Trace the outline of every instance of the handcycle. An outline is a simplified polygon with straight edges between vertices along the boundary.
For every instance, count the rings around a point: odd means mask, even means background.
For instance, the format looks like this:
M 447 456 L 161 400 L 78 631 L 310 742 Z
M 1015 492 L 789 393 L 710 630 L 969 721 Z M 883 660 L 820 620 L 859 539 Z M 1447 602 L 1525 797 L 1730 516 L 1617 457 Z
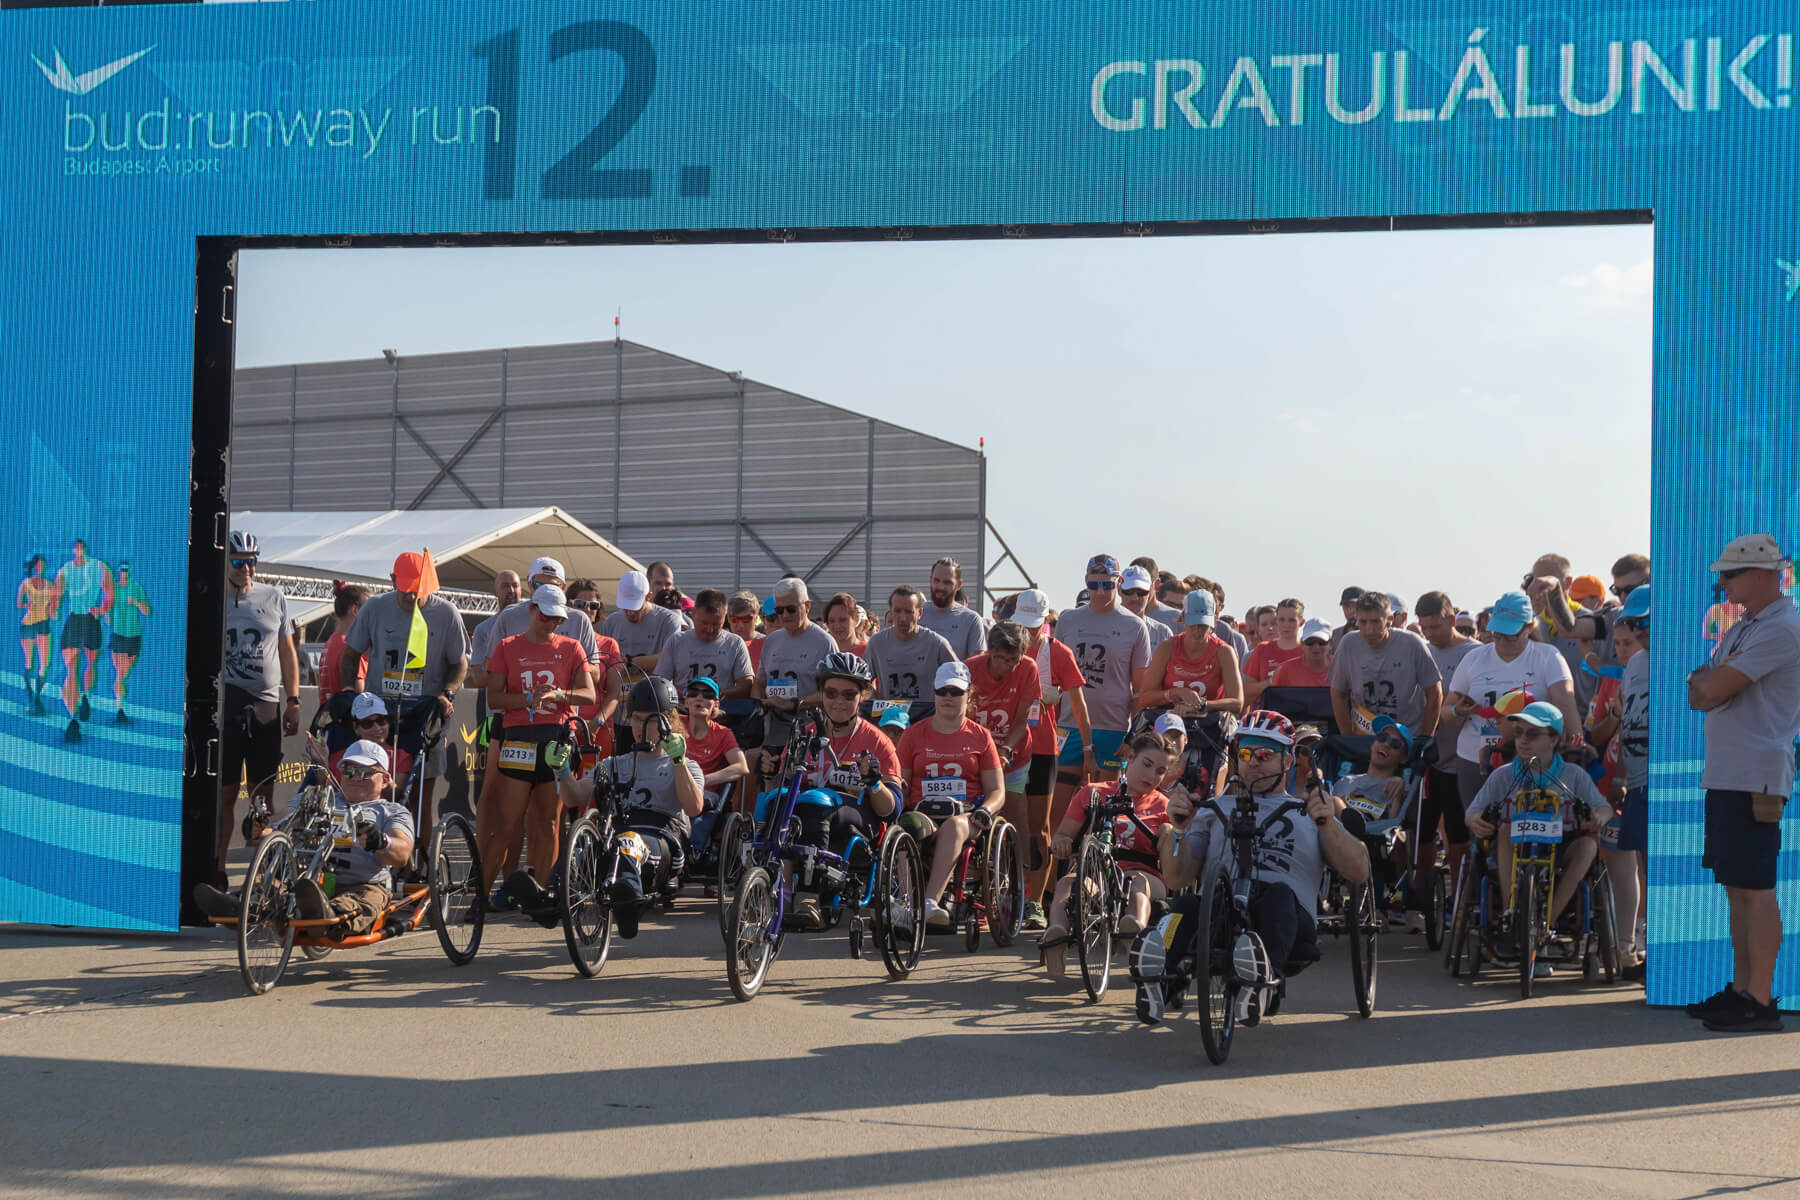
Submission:
M 1119 855 L 1131 853 L 1117 843 L 1114 833 L 1116 823 L 1125 819 L 1153 845 L 1158 837 L 1136 814 L 1132 801 L 1116 788 L 1112 798 L 1088 807 L 1076 852 L 1067 905 L 1067 927 L 1076 948 L 1084 986 L 1090 1002 L 1097 1002 L 1104 997 L 1111 975 L 1112 951 L 1126 903 L 1127 887 Z M 1151 924 L 1159 917 L 1153 904 Z M 1197 802 L 1209 803 L 1196 796 Z
M 1584 981 L 1611 984 L 1618 978 L 1619 965 L 1612 891 L 1604 862 L 1598 856 L 1577 887 L 1567 915 L 1553 922 L 1549 917 L 1563 832 L 1562 803 L 1567 799 L 1578 826 L 1587 823 L 1591 810 L 1580 798 L 1567 796 L 1562 786 L 1522 788 L 1511 796 L 1512 818 L 1504 834 L 1513 842 L 1513 904 L 1500 909 L 1497 839 L 1472 839 L 1454 900 L 1452 925 L 1444 949 L 1451 975 L 1477 977 L 1485 960 L 1516 965 L 1521 998 L 1531 998 L 1538 961 L 1582 963 Z M 1498 826 L 1502 811 L 1497 803 L 1484 810 L 1484 818 Z
M 720 860 L 721 897 L 728 880 L 733 880 L 723 927 L 730 987 L 740 1002 L 756 997 L 785 940 L 784 922 L 797 889 L 818 894 L 826 930 L 847 923 L 851 957 L 862 958 L 866 939 L 873 936 L 891 978 L 904 978 L 917 966 L 924 944 L 924 872 L 920 847 L 895 819 L 885 822 L 876 836 L 876 850 L 859 834 L 852 835 L 842 854 L 800 842 L 801 825 L 795 811 L 807 791 L 808 765 L 825 743 L 816 714 L 804 711 L 797 716 L 783 758 L 779 787 L 771 794 L 764 820 L 741 825 L 748 835 L 733 837 L 743 817 L 727 820 Z M 784 866 L 791 870 L 791 879 L 784 878 Z

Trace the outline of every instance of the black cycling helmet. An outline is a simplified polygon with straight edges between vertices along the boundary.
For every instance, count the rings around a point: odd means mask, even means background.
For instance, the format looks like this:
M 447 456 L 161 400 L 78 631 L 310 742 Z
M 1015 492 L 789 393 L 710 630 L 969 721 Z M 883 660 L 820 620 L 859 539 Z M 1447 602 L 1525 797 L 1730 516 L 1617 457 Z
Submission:
M 821 685 L 828 679 L 839 678 L 853 681 L 864 687 L 872 685 L 875 679 L 874 672 L 863 658 L 855 653 L 844 651 L 834 651 L 820 661 L 816 668 L 817 683 Z
M 628 700 L 629 713 L 673 713 L 679 708 L 679 701 L 673 685 L 669 679 L 658 676 L 652 676 L 640 680 L 633 685 Z

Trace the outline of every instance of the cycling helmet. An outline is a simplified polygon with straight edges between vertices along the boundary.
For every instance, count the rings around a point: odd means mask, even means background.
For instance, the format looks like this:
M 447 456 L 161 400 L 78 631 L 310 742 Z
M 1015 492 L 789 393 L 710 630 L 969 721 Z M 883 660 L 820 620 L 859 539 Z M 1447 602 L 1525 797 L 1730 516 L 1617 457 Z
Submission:
M 1236 737 L 1254 737 L 1273 741 L 1283 746 L 1291 747 L 1295 740 L 1295 725 L 1285 716 L 1272 710 L 1254 710 L 1246 715 L 1239 724 L 1236 731 Z
M 259 543 L 255 535 L 249 532 L 240 530 L 232 530 L 229 539 L 229 552 L 234 556 L 253 557 L 259 556 Z
M 627 702 L 630 713 L 673 713 L 680 706 L 673 684 L 668 678 L 652 676 L 640 680 L 633 685 Z
M 816 671 L 817 682 L 821 685 L 828 679 L 839 678 L 854 681 L 863 686 L 873 685 L 875 677 L 873 671 L 862 657 L 854 653 L 845 651 L 833 651 L 817 664 Z

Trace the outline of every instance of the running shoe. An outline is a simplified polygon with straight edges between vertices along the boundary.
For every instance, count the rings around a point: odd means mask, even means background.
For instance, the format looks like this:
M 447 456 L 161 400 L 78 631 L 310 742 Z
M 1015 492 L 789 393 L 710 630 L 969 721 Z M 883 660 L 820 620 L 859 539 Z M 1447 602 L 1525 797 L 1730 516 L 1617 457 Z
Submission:
M 950 914 L 934 900 L 928 898 L 925 902 L 925 914 L 928 927 L 935 928 L 947 928 L 950 924 Z
M 71 719 L 65 729 L 64 741 L 68 743 L 78 743 L 82 741 L 79 719 Z
M 1779 1011 L 1774 1003 L 1762 1004 L 1747 996 L 1740 996 L 1741 1003 L 1734 1007 L 1704 1018 L 1704 1027 L 1711 1031 L 1734 1033 L 1761 1032 L 1780 1032 L 1784 1028 Z
M 497 887 L 488 900 L 487 912 L 491 914 L 517 911 L 519 907 L 518 903 L 503 882 Z
M 91 706 L 87 695 L 83 694 L 80 698 L 77 710 L 77 719 L 81 721 L 88 721 L 91 717 Z
M 1047 923 L 1044 907 L 1037 900 L 1029 900 L 1025 902 L 1022 924 L 1022 930 L 1028 932 L 1035 932 L 1045 930 Z
M 1686 1005 L 1684 1011 L 1689 1018 L 1706 1020 L 1727 1013 L 1748 1003 L 1747 998 L 1733 988 L 1729 981 L 1720 991 L 1702 1001 Z
M 1166 995 L 1162 977 L 1166 963 L 1166 947 L 1164 937 L 1164 925 L 1158 924 L 1133 942 L 1128 959 L 1130 973 L 1136 984 L 1136 1015 L 1143 1024 L 1154 1025 L 1160 1023 L 1166 1006 Z
M 330 906 L 322 888 L 316 880 L 306 877 L 297 881 L 293 889 L 296 911 L 299 917 L 306 920 L 317 920 L 327 918 L 331 913 Z
M 116 712 L 115 719 L 115 723 L 122 725 L 132 724 L 131 719 L 122 707 Z

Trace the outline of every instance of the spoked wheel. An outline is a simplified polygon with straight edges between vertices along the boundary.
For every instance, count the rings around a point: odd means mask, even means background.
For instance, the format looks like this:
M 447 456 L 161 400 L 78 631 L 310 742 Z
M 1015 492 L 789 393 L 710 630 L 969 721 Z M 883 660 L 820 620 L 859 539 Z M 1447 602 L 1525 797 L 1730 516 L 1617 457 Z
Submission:
M 1589 885 L 1592 896 L 1592 937 L 1594 948 L 1584 965 L 1584 974 L 1588 982 L 1594 982 L 1597 973 L 1600 982 L 1610 985 L 1617 981 L 1621 967 L 1620 953 L 1616 933 L 1616 910 L 1609 877 L 1604 871 Z
M 743 870 L 743 848 L 749 827 L 742 815 L 734 811 L 725 816 L 718 840 L 718 918 L 721 935 L 730 945 L 730 910 Z
M 603 894 L 603 865 L 607 850 L 597 820 L 590 814 L 579 819 L 571 829 L 561 865 L 562 926 L 571 960 L 580 973 L 591 978 L 601 972 L 609 952 L 612 929 L 610 905 Z
M 1442 944 L 1445 925 L 1448 886 L 1447 872 L 1434 864 L 1430 869 L 1430 883 L 1425 891 L 1426 903 L 1426 939 L 1428 950 L 1438 951 Z
M 237 929 L 240 972 L 249 993 L 260 996 L 272 988 L 283 974 L 293 948 L 295 931 L 290 923 L 289 908 L 297 872 L 297 861 L 293 845 L 286 832 L 271 832 L 264 837 L 254 855 L 242 891 Z
M 1453 977 L 1474 973 L 1478 968 L 1478 954 L 1471 963 L 1471 935 L 1480 894 L 1481 869 L 1477 859 L 1472 855 L 1465 861 L 1452 897 L 1451 921 L 1444 947 L 1445 963 Z
M 1232 963 L 1233 924 L 1230 887 L 1223 870 L 1223 858 L 1216 858 L 1207 865 L 1199 892 L 1201 902 L 1195 936 L 1195 985 L 1197 990 L 1202 1041 L 1208 1059 L 1215 1065 L 1223 1064 L 1228 1056 L 1234 1031 L 1237 983 Z
M 1374 887 L 1369 883 L 1351 886 L 1346 913 L 1346 923 L 1350 936 L 1350 959 L 1358 1011 L 1365 1019 L 1372 1015 L 1375 1002 L 1378 941 L 1383 914 L 1377 910 Z
M 1538 873 L 1534 870 L 1527 873 L 1515 887 L 1520 889 L 1515 897 L 1513 930 L 1518 957 L 1520 994 L 1523 999 L 1531 999 L 1534 981 L 1538 947 L 1538 932 L 1544 900 L 1540 893 Z
M 770 872 L 762 867 L 751 867 L 744 871 L 731 904 L 727 945 L 728 979 L 734 995 L 741 1001 L 750 1001 L 757 994 L 778 951 L 778 935 L 771 937 L 771 928 L 777 920 L 776 907 L 777 901 Z
M 1022 927 L 1023 911 L 1024 869 L 1022 840 L 1016 827 L 1002 820 L 997 821 L 989 833 L 988 870 L 984 888 L 983 903 L 989 933 L 996 946 L 1005 947 L 1012 945 Z
M 872 902 L 875 938 L 890 976 L 895 979 L 904 978 L 917 966 L 923 950 L 925 930 L 923 865 L 917 842 L 907 832 L 895 825 L 887 829 L 880 848 Z
M 1072 927 L 1085 987 L 1090 1001 L 1098 1002 L 1106 992 L 1110 975 L 1113 931 L 1107 849 L 1091 835 L 1083 839 L 1077 859 L 1077 869 L 1072 888 L 1075 923 Z
M 462 814 L 447 814 L 434 830 L 429 849 L 427 916 L 448 959 L 455 965 L 465 965 L 475 958 L 484 930 L 487 898 L 482 887 L 478 849 L 472 826 Z

